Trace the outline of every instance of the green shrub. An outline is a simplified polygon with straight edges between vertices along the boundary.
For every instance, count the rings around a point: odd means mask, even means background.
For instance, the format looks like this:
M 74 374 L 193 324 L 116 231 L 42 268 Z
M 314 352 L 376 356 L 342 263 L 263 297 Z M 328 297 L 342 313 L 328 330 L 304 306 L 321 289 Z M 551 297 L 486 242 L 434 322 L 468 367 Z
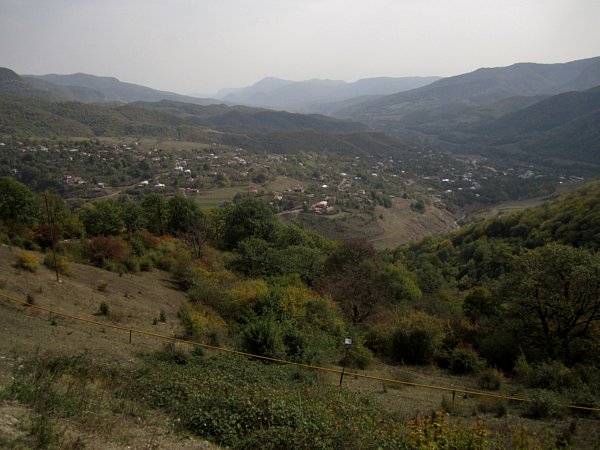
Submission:
M 154 266 L 154 262 L 150 256 L 146 255 L 145 255 L 139 258 L 139 267 L 140 271 L 144 272 L 148 272 L 153 270 Z
M 228 294 L 223 289 L 221 285 L 215 280 L 198 275 L 196 284 L 189 290 L 188 295 L 192 302 L 201 302 L 213 308 L 218 312 L 225 317 L 229 313 L 228 308 L 229 304 L 228 299 Z
M 572 404 L 588 408 L 598 408 L 600 405 L 600 397 L 595 389 L 589 386 L 585 385 L 575 388 L 569 388 L 562 391 L 561 396 L 566 399 Z M 600 416 L 597 412 L 595 413 L 591 411 L 583 410 L 574 410 L 577 414 L 585 416 L 595 414 L 597 419 Z
M 170 271 L 174 267 L 176 259 L 175 255 L 177 250 L 175 243 L 171 240 L 162 240 L 148 253 L 154 262 L 154 267 L 161 269 L 159 270 Z
M 290 360 L 300 362 L 305 362 L 305 358 L 310 345 L 310 337 L 302 330 L 294 326 L 290 323 L 288 323 L 282 327 L 283 332 L 282 335 L 282 339 L 285 351 L 285 357 Z
M 397 324 L 397 328 L 392 337 L 392 356 L 397 361 L 412 364 L 426 364 L 431 362 L 438 353 L 442 344 L 444 337 L 443 325 L 440 320 L 423 312 L 415 311 L 404 315 Z
M 527 381 L 528 386 L 543 389 L 547 389 L 555 391 L 559 391 L 565 388 L 575 387 L 578 381 L 576 376 L 574 376 L 568 368 L 558 361 L 551 361 L 551 362 L 539 364 L 534 366 Z
M 153 265 L 159 269 L 165 271 L 170 271 L 173 265 L 174 261 L 174 259 L 169 255 L 154 255 L 153 258 Z
M 283 340 L 283 334 L 281 324 L 277 322 L 272 318 L 268 317 L 257 317 L 250 321 L 243 330 L 242 335 L 242 348 L 246 352 L 263 356 L 274 357 L 283 357 L 285 354 L 285 348 Z
M 527 403 L 523 415 L 526 417 L 536 419 L 557 418 L 563 416 L 563 410 L 555 395 L 551 392 L 547 390 L 542 390 L 540 389 L 535 392 L 531 398 L 531 402 Z
M 66 256 L 62 255 L 56 255 L 56 267 L 59 273 L 67 276 L 72 273 L 71 266 L 69 260 Z M 46 267 L 51 270 L 55 270 L 54 257 L 51 253 L 47 253 L 44 258 L 43 262 Z
M 185 336 L 192 339 L 208 340 L 210 343 L 219 340 L 213 336 L 227 335 L 227 326 L 221 317 L 212 309 L 201 304 L 194 304 L 187 302 L 181 306 L 178 316 L 185 331 Z
M 123 264 L 127 273 L 136 273 L 140 272 L 140 265 L 139 258 L 133 255 L 130 255 L 123 259 Z
M 529 365 L 523 355 L 518 358 L 513 371 L 518 381 L 528 387 L 558 391 L 579 386 L 581 382 L 575 371 L 571 370 L 558 361 L 554 361 L 533 365 Z
M 372 365 L 373 361 L 373 356 L 370 350 L 362 345 L 359 344 L 354 346 L 348 353 L 347 367 L 352 368 L 364 370 L 368 368 Z M 344 359 L 341 359 L 339 363 L 343 364 Z
M 527 384 L 531 376 L 532 368 L 529 364 L 524 354 L 521 352 L 517 358 L 513 368 L 513 375 L 519 382 L 523 384 Z
M 465 374 L 476 373 L 482 369 L 484 365 L 483 361 L 479 357 L 477 353 L 473 349 L 466 347 L 457 347 L 450 353 L 450 370 L 455 374 Z
M 102 301 L 99 306 L 99 314 L 103 316 L 108 316 L 110 312 L 110 309 L 108 304 L 104 301 Z
M 575 376 L 583 383 L 589 386 L 593 390 L 600 393 L 600 367 L 597 367 L 588 363 L 585 364 L 577 364 L 571 369 L 574 376 Z
M 477 411 L 483 414 L 491 414 L 498 418 L 506 416 L 508 412 L 508 406 L 506 401 L 498 399 L 493 398 L 489 398 L 483 397 L 478 401 L 477 406 Z
M 31 272 L 36 272 L 39 264 L 38 257 L 37 253 L 29 251 L 22 251 L 16 254 L 16 267 L 22 268 Z
M 18 245 L 25 249 L 30 251 L 39 252 L 42 250 L 41 248 L 36 242 L 29 239 L 25 239 Z
M 48 413 L 41 412 L 33 415 L 31 419 L 29 432 L 33 440 L 33 448 L 39 449 L 62 448 L 64 444 L 63 439 L 63 435 L 61 431 L 56 429 L 56 427 L 53 422 Z
M 495 391 L 499 390 L 502 384 L 502 374 L 494 369 L 489 368 L 481 371 L 478 377 L 478 383 L 480 388 L 492 391 Z
M 164 345 L 162 351 L 154 353 L 154 357 L 160 361 L 170 362 L 179 365 L 184 365 L 188 363 L 188 355 L 184 351 L 177 347 L 175 343 L 169 342 Z
M 196 281 L 198 277 L 199 273 L 193 261 L 188 253 L 178 252 L 172 256 L 174 256 L 173 262 L 171 268 L 172 273 L 181 290 L 187 291 L 196 285 Z
M 394 329 L 387 323 L 376 322 L 368 327 L 365 334 L 365 346 L 369 348 L 375 355 L 380 356 L 389 357 L 393 355 L 393 341 Z
M 110 272 L 117 273 L 121 276 L 122 276 L 124 272 L 124 268 L 122 263 L 109 260 L 103 260 L 99 267 Z

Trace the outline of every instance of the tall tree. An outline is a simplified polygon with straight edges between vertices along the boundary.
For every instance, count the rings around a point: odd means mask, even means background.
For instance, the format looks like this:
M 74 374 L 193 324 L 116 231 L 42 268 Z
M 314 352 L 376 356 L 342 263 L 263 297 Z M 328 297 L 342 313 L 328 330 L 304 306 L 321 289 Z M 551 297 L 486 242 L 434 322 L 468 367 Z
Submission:
M 542 357 L 562 360 L 568 363 L 574 363 L 598 350 L 599 337 L 597 324 L 600 320 L 600 256 L 587 250 L 554 243 L 544 246 L 523 255 L 516 260 L 515 269 L 504 285 L 504 295 L 509 302 L 510 314 L 519 325 L 519 331 L 524 339 L 539 349 Z
M 17 225 L 23 225 L 29 227 L 33 226 L 36 222 L 39 209 L 39 205 L 37 197 L 23 184 L 10 177 L 0 177 L 0 219 L 8 224 Z
M 197 224 L 203 215 L 199 208 L 193 199 L 178 195 L 169 199 L 167 206 L 168 210 L 167 215 L 167 231 L 172 234 L 175 235 L 191 231 Z
M 122 210 L 119 204 L 112 200 L 107 200 L 96 203 L 88 203 L 78 211 L 79 216 L 84 226 L 88 236 L 118 236 L 124 229 L 125 225 L 122 216 Z
M 128 201 L 122 204 L 122 218 L 126 229 L 128 233 L 132 233 L 136 231 L 141 230 L 145 227 L 146 224 L 143 209 L 138 205 L 130 201 Z
M 146 222 L 148 231 L 158 235 L 161 235 L 165 233 L 168 216 L 168 205 L 166 200 L 161 194 L 149 194 L 143 198 L 141 204 Z
M 268 242 L 272 241 L 275 230 L 276 224 L 274 213 L 270 206 L 261 200 L 250 198 L 246 198 L 234 206 L 229 210 L 225 220 L 223 237 L 225 245 L 229 248 L 236 248 L 238 243 L 247 238 L 253 237 L 263 239 Z
M 418 298 L 422 294 L 411 277 L 402 267 L 383 262 L 378 256 L 371 243 L 363 239 L 343 241 L 331 254 L 325 262 L 325 271 L 318 279 L 315 284 L 319 290 L 330 295 L 338 304 L 348 319 L 354 324 L 362 322 L 375 312 L 380 307 L 406 299 Z

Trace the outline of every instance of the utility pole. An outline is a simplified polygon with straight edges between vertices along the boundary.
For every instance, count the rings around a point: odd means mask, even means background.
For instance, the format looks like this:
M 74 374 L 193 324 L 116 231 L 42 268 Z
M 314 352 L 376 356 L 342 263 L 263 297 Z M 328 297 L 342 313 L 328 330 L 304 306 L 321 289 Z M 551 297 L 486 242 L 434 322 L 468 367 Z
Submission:
M 56 282 L 60 282 L 59 274 L 58 269 L 56 257 L 55 246 L 54 223 L 50 212 L 48 200 L 48 194 L 46 190 L 44 193 L 45 204 L 47 215 L 47 220 L 51 238 L 52 246 L 53 259 L 56 277 Z

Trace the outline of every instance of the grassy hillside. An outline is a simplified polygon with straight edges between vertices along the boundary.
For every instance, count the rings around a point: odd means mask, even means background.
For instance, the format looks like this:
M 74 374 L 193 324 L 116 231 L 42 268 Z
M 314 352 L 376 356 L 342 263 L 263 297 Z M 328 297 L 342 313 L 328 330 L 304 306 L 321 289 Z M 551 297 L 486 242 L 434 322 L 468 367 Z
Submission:
M 120 415 L 135 417 L 150 430 L 157 422 L 150 419 L 168 417 L 158 436 L 175 430 L 233 448 L 295 447 L 300 448 L 363 448 L 371 441 L 384 448 L 411 448 L 448 442 L 460 449 L 475 441 L 493 448 L 552 448 L 565 442 L 580 448 L 593 448 L 597 426 L 598 316 L 600 261 L 597 251 L 599 183 L 587 184 L 554 203 L 476 225 L 445 237 L 431 238 L 380 254 L 365 240 L 333 242 L 297 226 L 277 223 L 272 206 L 244 195 L 227 207 L 201 211 L 191 198 L 148 195 L 139 203 L 106 200 L 81 205 L 73 212 L 56 195 L 49 198 L 55 227 L 44 224 L 40 198 L 12 179 L 0 178 L 1 239 L 30 249 L 49 248 L 57 235 L 70 239 L 57 242 L 62 283 L 54 281 L 52 256 L 4 247 L 2 289 L 34 305 L 56 308 L 98 323 L 100 330 L 82 338 L 80 325 L 55 315 L 42 327 L 31 306 L 6 307 L 3 346 L 13 345 L 26 338 L 25 349 L 52 334 L 40 347 L 57 346 L 59 356 L 24 353 L 15 377 L 3 390 L 2 397 L 25 408 L 27 434 L 2 436 L 4 446 L 40 440 L 58 447 L 88 433 L 100 440 L 111 419 L 127 425 Z M 172 342 L 173 335 L 205 346 L 226 348 L 300 364 L 295 367 L 256 361 L 241 355 L 218 356 L 211 351 L 192 350 L 182 342 Z M 133 342 L 142 344 L 145 354 L 127 358 L 128 329 L 154 330 L 172 343 L 162 351 L 135 332 Z M 344 337 L 354 340 L 347 362 L 350 373 L 340 389 L 338 371 L 344 357 Z M 540 326 L 530 302 L 548 301 L 547 328 Z M 90 347 L 97 338 L 105 344 L 83 356 L 69 354 L 67 348 Z M 465 399 L 451 397 L 456 385 L 473 392 Z M 537 431 L 538 438 L 523 431 L 517 437 L 507 430 L 524 426 Z M 420 419 L 415 411 L 442 409 L 443 413 Z M 7 382 L 16 355 L 2 363 Z M 449 390 L 418 394 L 423 384 Z M 66 419 L 73 434 L 61 435 L 56 431 Z M 306 364 L 323 367 L 324 375 L 307 370 Z M 114 342 L 108 361 L 100 355 Z M 565 279 L 572 288 L 556 290 Z M 508 403 L 508 396 L 526 400 Z M 565 405 L 587 408 L 579 412 Z M 110 324 L 126 328 L 112 331 Z M 64 337 L 69 344 L 57 344 Z

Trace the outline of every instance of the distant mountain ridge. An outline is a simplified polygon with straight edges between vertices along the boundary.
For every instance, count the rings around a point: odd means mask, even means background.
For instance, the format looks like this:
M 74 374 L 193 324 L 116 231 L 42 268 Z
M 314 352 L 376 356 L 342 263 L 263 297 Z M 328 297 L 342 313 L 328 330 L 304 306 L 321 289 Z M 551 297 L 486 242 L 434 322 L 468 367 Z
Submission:
M 600 66 L 600 57 L 557 64 L 518 63 L 507 67 L 479 69 L 469 73 L 442 79 L 423 87 L 391 95 L 343 105 L 331 112 L 332 116 L 360 121 L 379 131 L 390 133 L 398 137 L 422 142 L 440 150 L 468 154 L 516 158 L 524 161 L 557 164 L 583 163 L 588 164 L 600 164 Z
M 550 96 L 514 97 L 487 105 L 472 107 L 459 107 L 409 113 L 399 121 L 380 122 L 380 127 L 386 125 L 396 136 L 418 140 L 426 140 L 430 145 L 446 151 L 489 156 L 513 157 L 545 164 L 554 161 L 590 163 L 600 165 L 600 86 L 583 91 L 572 91 Z
M 346 101 L 356 97 L 380 95 L 384 95 L 416 88 L 433 82 L 440 79 L 440 77 L 403 77 L 399 78 L 385 77 L 369 78 L 350 83 L 339 80 L 326 80 L 316 79 L 301 81 L 293 81 L 267 77 L 248 87 L 234 90 L 221 90 L 222 99 L 232 103 L 253 106 L 310 112 L 321 112 L 320 105 Z
M 452 105 L 471 106 L 490 104 L 510 97 L 525 96 L 552 95 L 573 90 L 584 90 L 600 85 L 600 57 L 555 64 L 518 63 L 507 67 L 491 68 L 481 68 L 469 73 L 441 79 L 423 87 L 367 101 L 338 111 L 335 116 L 356 118 L 369 117 L 373 123 L 380 118 L 393 118 L 400 119 L 406 115 L 420 110 L 442 108 Z
M 7 68 L 0 67 L 0 94 L 9 95 L 29 97 L 49 100 L 61 97 L 51 92 L 39 89 L 26 81 L 13 71 Z
M 123 82 L 113 77 L 103 77 L 81 73 L 66 75 L 51 74 L 45 75 L 23 75 L 23 79 L 39 89 L 45 86 L 49 90 L 61 91 L 51 86 L 55 85 L 68 89 L 72 96 L 68 99 L 89 102 L 121 102 L 128 103 L 138 101 L 150 101 L 170 100 L 204 105 L 219 103 L 216 99 L 199 98 L 177 94 L 172 92 L 156 90 L 151 88 L 131 83 Z M 45 85 L 39 82 L 46 82 Z
M 308 150 L 362 155 L 379 154 L 394 154 L 412 151 L 412 146 L 392 136 L 370 131 L 363 124 L 315 115 L 305 115 L 240 106 L 212 105 L 207 106 L 168 101 L 102 105 L 77 102 L 51 101 L 22 97 L 0 95 L 0 135 L 10 135 L 20 137 L 49 137 L 142 136 L 224 144 L 244 148 L 250 151 L 282 153 L 291 153 Z

